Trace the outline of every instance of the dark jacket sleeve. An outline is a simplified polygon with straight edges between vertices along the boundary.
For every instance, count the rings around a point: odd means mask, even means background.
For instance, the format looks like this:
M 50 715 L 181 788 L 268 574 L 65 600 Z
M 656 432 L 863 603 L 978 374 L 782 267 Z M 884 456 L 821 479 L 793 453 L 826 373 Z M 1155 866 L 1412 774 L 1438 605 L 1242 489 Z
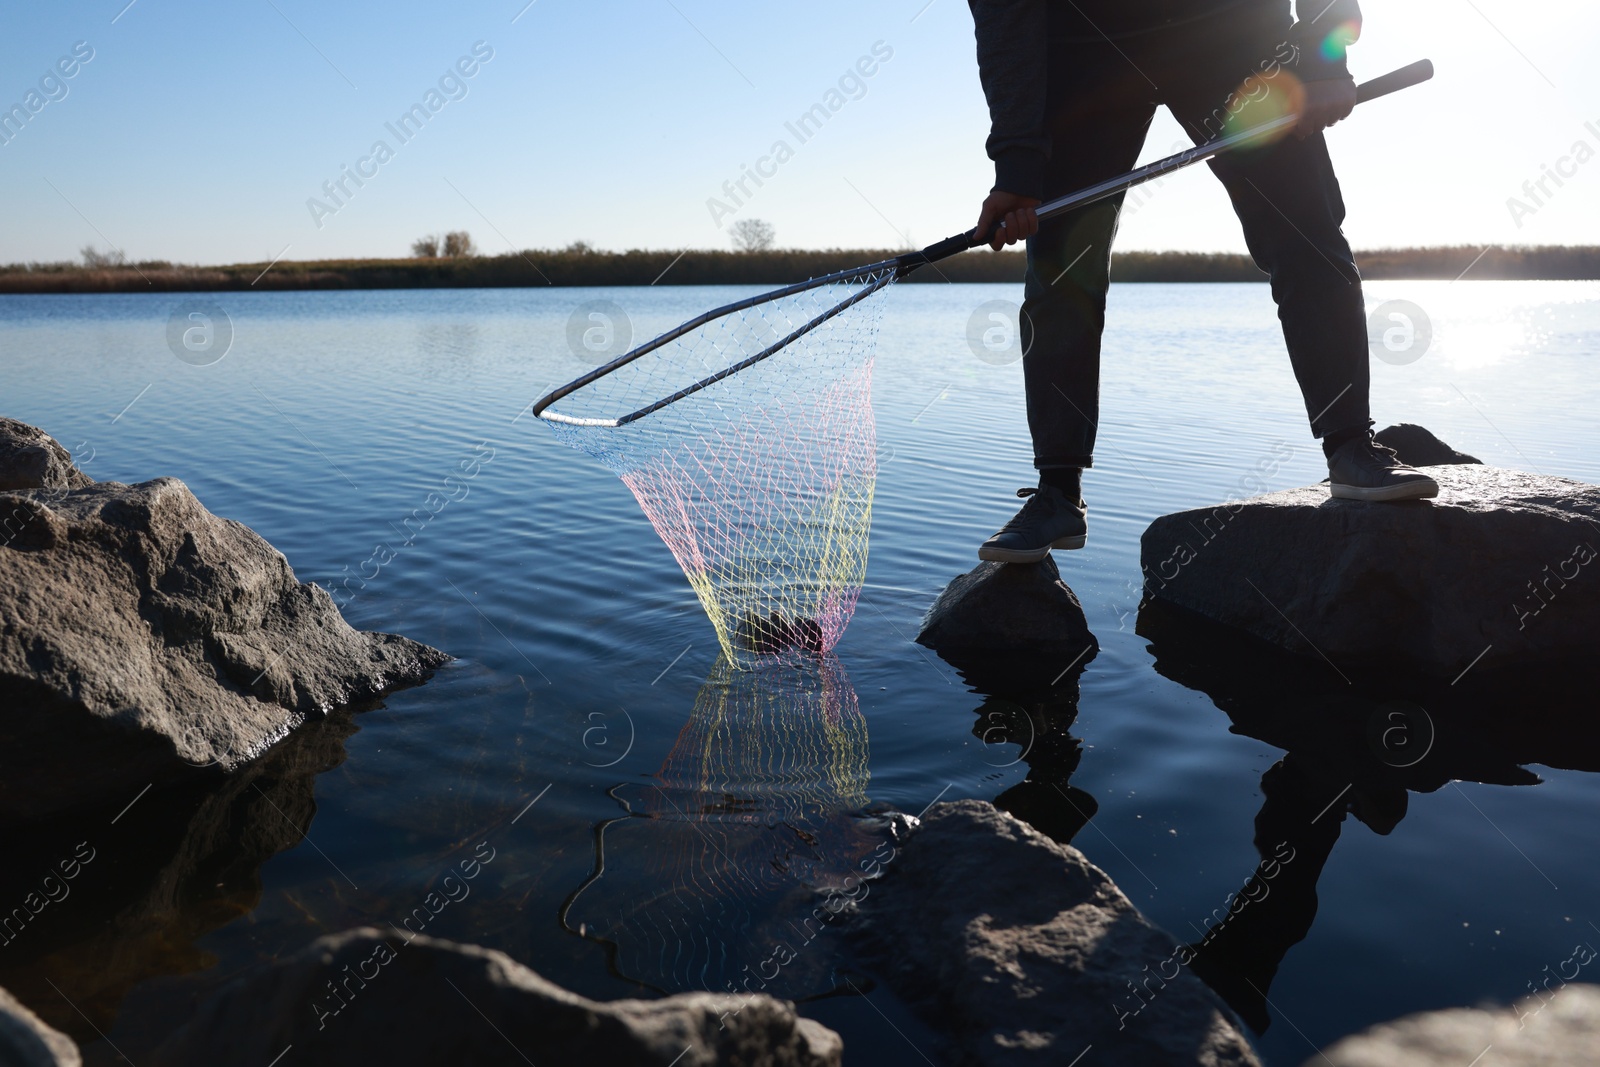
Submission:
M 995 189 L 1036 198 L 1043 194 L 1045 164 L 1050 145 L 1045 129 L 1047 70 L 1047 33 L 1046 0 L 968 0 L 974 19 L 980 77 L 991 115 L 991 132 L 985 147 L 996 168 Z
M 1045 130 L 1048 30 L 1046 0 L 968 0 L 974 19 L 979 73 L 991 115 L 991 132 L 985 147 L 996 168 L 995 189 L 1041 198 L 1050 142 Z M 1295 0 L 1297 20 L 1290 35 L 1296 50 L 1295 71 L 1303 80 L 1312 81 L 1349 78 L 1344 49 L 1360 35 L 1361 17 L 1358 0 Z
M 1291 42 L 1297 49 L 1295 72 L 1304 81 L 1316 81 L 1350 78 L 1345 58 L 1345 48 L 1360 36 L 1362 17 L 1357 0 L 1295 0 L 1296 23 L 1292 31 Z

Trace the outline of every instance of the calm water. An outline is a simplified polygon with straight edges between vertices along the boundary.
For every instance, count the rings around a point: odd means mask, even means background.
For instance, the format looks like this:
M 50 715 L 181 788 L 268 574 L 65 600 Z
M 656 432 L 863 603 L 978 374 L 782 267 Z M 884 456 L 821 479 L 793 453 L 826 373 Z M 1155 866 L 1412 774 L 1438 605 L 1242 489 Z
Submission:
M 888 293 L 875 378 L 880 466 L 867 589 L 834 663 L 790 675 L 728 674 L 693 593 L 623 485 L 522 412 L 534 397 L 585 369 L 566 344 L 568 315 L 585 300 L 616 301 L 640 337 L 743 292 L 727 289 L 382 292 L 216 295 L 236 334 L 226 359 L 204 368 L 175 359 L 165 339 L 178 296 L 0 297 L 0 412 L 47 428 L 101 481 L 179 476 L 213 512 L 247 523 L 285 553 L 301 579 L 332 583 L 355 572 L 464 458 L 493 457 L 345 609 L 354 625 L 409 634 L 459 657 L 426 685 L 303 731 L 246 782 L 147 796 L 114 824 L 117 808 L 10 835 L 5 885 L 18 895 L 83 841 L 96 850 L 72 892 L 0 952 L 0 980 L 104 1063 L 145 1053 L 217 982 L 337 929 L 413 918 L 413 929 L 504 949 L 554 980 L 599 999 L 726 984 L 805 910 L 807 887 L 832 883 L 881 841 L 883 808 L 917 812 L 935 798 L 1018 796 L 1023 776 L 1072 786 L 1077 844 L 1157 922 L 1187 939 L 1250 877 L 1262 776 L 1290 747 L 1322 776 L 1347 773 L 1320 737 L 1314 675 L 1279 724 L 1259 700 L 1225 715 L 1202 689 L 1229 690 L 1227 671 L 1158 670 L 1148 640 L 1136 635 L 1138 536 L 1157 514 L 1236 496 L 1261 458 L 1278 459 L 1273 488 L 1314 482 L 1325 475 L 1309 437 L 1265 285 L 1124 286 L 1112 294 L 1099 463 L 1088 479 L 1090 546 L 1060 559 L 1103 647 L 1075 684 L 1042 697 L 974 687 L 909 638 L 940 587 L 973 565 L 975 545 L 1009 515 L 1030 475 L 1018 366 L 978 360 L 964 338 L 975 307 L 1017 295 L 1013 287 L 906 285 Z M 1516 734 L 1540 708 L 1513 707 L 1500 762 L 1458 758 L 1433 779 L 1412 777 L 1409 811 L 1387 837 L 1348 818 L 1315 885 L 1316 921 L 1278 966 L 1263 1053 L 1274 1064 L 1300 1064 L 1316 1044 L 1407 1011 L 1522 995 L 1600 933 L 1600 866 L 1591 839 L 1600 786 L 1595 749 Z M 1488 462 L 1599 481 L 1600 287 L 1589 283 L 1372 283 L 1368 301 L 1411 300 L 1432 319 L 1431 347 L 1411 364 L 1373 363 L 1378 421 L 1416 421 Z M 809 941 L 779 990 L 846 1035 L 848 1063 L 936 1046 L 891 994 L 843 961 L 838 932 Z M 493 855 L 462 899 L 441 899 L 443 879 L 473 855 Z M 1501 745 L 1492 717 L 1456 746 L 1473 754 Z M 1538 786 L 1446 780 L 1514 782 L 1516 762 L 1537 762 Z M 1022 761 L 1023 728 L 1049 734 Z

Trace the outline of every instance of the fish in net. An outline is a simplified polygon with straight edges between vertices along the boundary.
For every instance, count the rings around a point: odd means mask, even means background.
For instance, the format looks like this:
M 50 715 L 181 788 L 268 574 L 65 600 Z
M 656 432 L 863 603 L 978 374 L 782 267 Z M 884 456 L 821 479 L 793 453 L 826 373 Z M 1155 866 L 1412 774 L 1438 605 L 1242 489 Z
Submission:
M 732 664 L 748 668 L 765 656 L 794 652 L 827 653 L 838 643 L 854 611 L 865 575 L 876 472 L 876 438 L 871 396 L 873 357 L 882 304 L 874 297 L 901 273 L 896 260 L 738 302 L 702 316 L 550 395 L 560 408 L 535 408 L 562 441 L 602 462 L 625 482 L 685 573 Z

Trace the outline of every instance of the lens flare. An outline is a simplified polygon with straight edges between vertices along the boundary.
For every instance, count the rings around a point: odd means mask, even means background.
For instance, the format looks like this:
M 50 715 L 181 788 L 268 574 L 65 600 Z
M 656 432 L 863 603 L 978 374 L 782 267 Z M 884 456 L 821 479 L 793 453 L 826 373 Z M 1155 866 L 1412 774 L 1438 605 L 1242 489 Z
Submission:
M 1244 81 L 1230 97 L 1226 107 L 1227 112 L 1223 125 L 1224 135 L 1230 135 L 1249 130 L 1286 115 L 1300 114 L 1305 98 L 1304 86 L 1296 76 L 1286 70 L 1279 69 L 1271 74 L 1254 75 Z M 1250 141 L 1245 147 L 1246 151 L 1273 143 L 1285 136 L 1292 126 L 1270 132 Z
M 1321 42 L 1320 51 L 1323 57 L 1330 61 L 1339 61 L 1345 58 L 1348 46 L 1358 40 L 1360 35 L 1360 23 L 1352 20 L 1342 23 L 1329 33 Z

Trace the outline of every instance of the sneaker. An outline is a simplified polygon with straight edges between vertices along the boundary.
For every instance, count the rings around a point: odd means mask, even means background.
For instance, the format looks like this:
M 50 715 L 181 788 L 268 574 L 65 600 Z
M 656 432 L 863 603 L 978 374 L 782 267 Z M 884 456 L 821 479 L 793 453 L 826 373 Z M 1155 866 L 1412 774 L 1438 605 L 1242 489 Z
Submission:
M 1435 480 L 1400 461 L 1394 451 L 1376 442 L 1369 435 L 1357 437 L 1337 449 L 1329 459 L 1330 489 L 1333 498 L 1378 502 L 1407 500 L 1437 497 L 1440 488 Z
M 979 560 L 1007 563 L 1031 563 L 1043 560 L 1052 548 L 1079 549 L 1086 543 L 1086 507 L 1081 499 L 1074 503 L 1059 488 L 1042 486 L 1018 489 L 1017 496 L 1027 501 L 1019 512 L 1000 531 L 983 543 L 978 552 Z

